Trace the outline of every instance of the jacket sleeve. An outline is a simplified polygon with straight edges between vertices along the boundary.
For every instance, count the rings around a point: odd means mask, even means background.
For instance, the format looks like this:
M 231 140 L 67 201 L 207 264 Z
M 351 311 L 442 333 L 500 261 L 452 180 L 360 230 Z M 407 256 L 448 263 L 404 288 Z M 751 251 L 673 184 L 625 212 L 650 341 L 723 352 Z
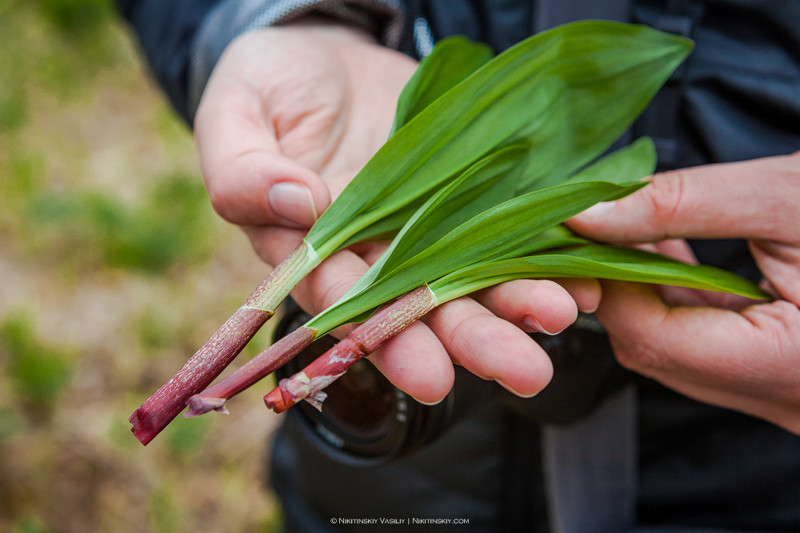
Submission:
M 170 0 L 117 0 L 120 11 L 133 28 L 154 74 L 174 106 L 184 119 L 191 124 L 203 90 L 213 68 L 226 46 L 238 35 L 254 29 L 289 23 L 304 15 L 319 14 L 362 27 L 374 35 L 384 44 L 395 48 L 399 46 L 404 26 L 403 8 L 400 0 Z
M 178 112 L 189 122 L 190 116 L 188 103 L 189 67 L 193 40 L 202 21 L 220 0 L 172 0 L 168 2 L 161 0 L 117 0 L 118 9 L 131 26 L 139 42 L 145 57 L 155 77 Z

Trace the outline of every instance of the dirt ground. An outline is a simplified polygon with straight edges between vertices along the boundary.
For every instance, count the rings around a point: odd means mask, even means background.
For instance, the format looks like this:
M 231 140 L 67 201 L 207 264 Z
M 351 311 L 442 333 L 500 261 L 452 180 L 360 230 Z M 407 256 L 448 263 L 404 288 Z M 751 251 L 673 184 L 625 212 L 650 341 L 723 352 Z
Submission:
M 243 233 L 217 219 L 205 196 L 189 129 L 175 116 L 153 82 L 126 28 L 103 1 L 0 1 L 0 294 L 0 532 L 182 532 L 275 531 L 281 512 L 265 485 L 264 455 L 279 417 L 262 406 L 267 384 L 231 402 L 231 415 L 181 419 L 145 448 L 129 433 L 128 415 L 182 364 L 240 303 L 268 271 L 251 250 Z M 256 338 L 243 357 L 252 356 L 269 342 L 268 329 Z

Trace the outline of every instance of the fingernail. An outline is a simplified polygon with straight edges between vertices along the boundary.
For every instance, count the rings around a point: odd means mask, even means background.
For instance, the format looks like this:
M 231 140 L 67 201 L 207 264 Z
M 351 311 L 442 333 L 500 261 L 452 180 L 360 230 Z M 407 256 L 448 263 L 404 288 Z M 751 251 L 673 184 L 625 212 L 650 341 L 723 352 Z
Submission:
M 598 218 L 606 215 L 614 209 L 616 202 L 614 201 L 609 201 L 607 202 L 599 202 L 585 210 L 581 214 L 577 215 L 582 218 Z
M 531 316 L 526 316 L 523 320 L 523 325 L 528 332 L 540 332 L 551 336 L 556 335 L 561 331 L 553 332 L 547 331 L 540 323 L 537 319 Z
M 279 182 L 271 187 L 268 194 L 269 205 L 276 214 L 292 222 L 305 226 L 311 226 L 317 219 L 318 215 L 310 189 L 302 185 L 292 182 Z
M 510 392 L 515 395 L 522 398 L 532 398 L 538 395 L 540 391 L 529 395 L 522 394 L 512 388 L 499 379 L 494 379 L 497 383 Z
M 417 402 L 423 405 L 428 406 L 434 406 L 439 404 L 445 399 L 443 398 L 437 401 L 431 402 L 425 402 L 411 396 Z

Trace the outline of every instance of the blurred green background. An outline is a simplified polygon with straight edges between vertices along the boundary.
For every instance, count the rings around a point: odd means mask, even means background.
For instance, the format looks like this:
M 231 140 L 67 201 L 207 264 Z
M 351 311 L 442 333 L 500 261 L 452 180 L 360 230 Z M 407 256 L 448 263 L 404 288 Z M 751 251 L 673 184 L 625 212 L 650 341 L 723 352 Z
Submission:
M 0 343 L 0 532 L 216 532 L 275 531 L 280 520 L 279 508 L 265 487 L 264 454 L 277 419 L 260 402 L 267 387 L 259 387 L 231 403 L 231 417 L 180 418 L 145 449 L 130 434 L 127 418 L 135 408 L 185 361 L 263 278 L 267 268 L 257 260 L 243 234 L 214 216 L 203 189 L 191 135 L 156 87 L 125 24 L 117 17 L 110 0 L 0 0 Z M 269 330 L 260 333 L 244 355 L 251 356 L 269 340 Z

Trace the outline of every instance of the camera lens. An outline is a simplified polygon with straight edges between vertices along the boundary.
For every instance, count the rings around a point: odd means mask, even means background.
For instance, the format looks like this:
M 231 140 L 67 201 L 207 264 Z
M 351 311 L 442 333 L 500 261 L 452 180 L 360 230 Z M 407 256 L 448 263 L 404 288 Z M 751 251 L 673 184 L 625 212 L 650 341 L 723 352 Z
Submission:
M 367 360 L 361 360 L 355 364 L 340 378 L 325 389 L 326 397 L 320 411 L 307 402 L 302 402 L 289 411 L 289 415 L 308 432 L 311 439 L 317 441 L 321 440 L 326 452 L 336 454 L 340 460 L 366 465 L 381 462 L 401 453 L 414 428 L 409 422 L 410 418 L 416 418 L 417 404 L 394 386 Z M 278 371 L 278 378 L 292 375 L 321 355 L 337 341 L 331 337 L 326 337 L 317 341 Z
M 335 382 L 326 390 L 328 397 L 324 405 L 326 418 L 334 425 L 356 438 L 363 440 L 373 439 L 386 432 L 395 414 L 395 392 L 385 380 L 380 379 L 375 370 L 368 362 L 362 360 L 351 367 L 345 375 Z
M 448 426 L 454 402 L 453 392 L 437 406 L 424 406 L 395 387 L 366 359 L 355 364 L 341 377 L 325 389 L 327 397 L 319 410 L 307 402 L 301 402 L 286 413 L 312 443 L 327 455 L 333 455 L 339 461 L 357 466 L 376 465 L 407 454 L 434 439 Z M 278 379 L 291 376 L 320 356 L 338 341 L 329 336 L 315 342 L 276 372 Z M 275 331 L 275 338 L 279 338 L 306 322 L 310 318 L 291 301 Z

